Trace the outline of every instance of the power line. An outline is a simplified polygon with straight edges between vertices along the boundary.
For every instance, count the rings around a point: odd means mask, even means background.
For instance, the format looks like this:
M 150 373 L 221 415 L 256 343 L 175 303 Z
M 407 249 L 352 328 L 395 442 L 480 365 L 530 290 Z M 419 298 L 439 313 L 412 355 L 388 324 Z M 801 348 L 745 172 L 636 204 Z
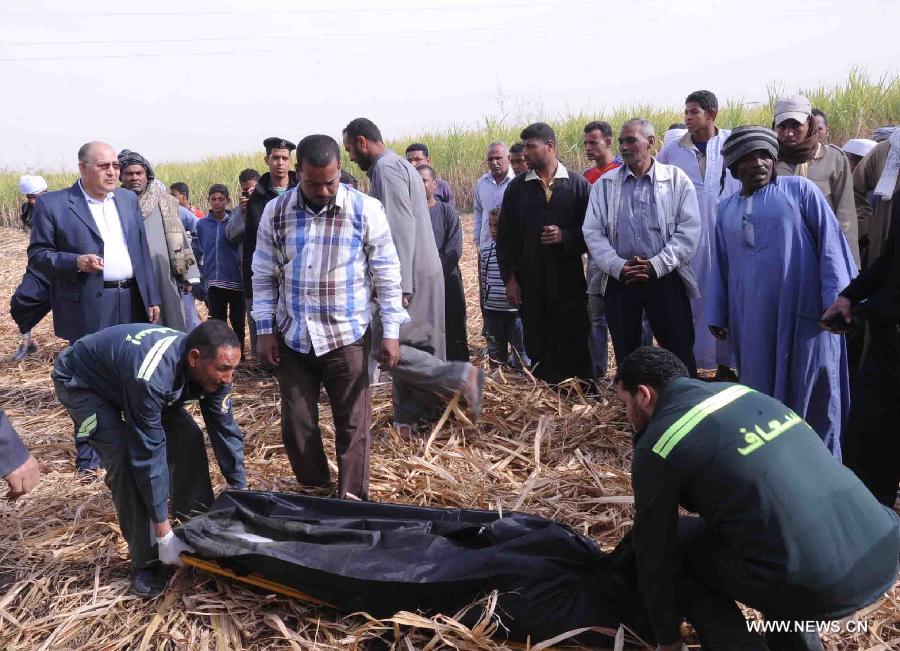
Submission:
M 0 57 L 0 62 L 30 62 L 108 59 L 151 58 L 197 56 L 220 56 L 254 54 L 278 54 L 301 53 L 329 48 L 331 45 L 312 45 L 301 49 L 277 49 L 267 48 L 169 52 L 81 54 L 15 57 Z M 477 45 L 501 42 L 508 43 L 508 37 L 495 35 L 490 37 L 457 39 L 453 37 L 435 40 L 433 38 L 419 45 L 425 46 L 451 44 L 460 45 Z M 390 37 L 412 34 L 446 34 L 448 30 L 414 30 L 403 32 L 371 32 L 360 35 L 365 36 L 386 36 Z M 556 24 L 549 26 L 543 26 L 538 30 L 530 30 L 529 35 L 542 36 L 558 32 L 560 27 L 565 25 Z M 378 45 L 346 43 L 341 49 L 354 51 L 359 50 L 367 51 Z M 151 44 L 163 41 L 119 41 L 102 43 L 109 45 L 129 45 L 137 43 Z M 322 39 L 327 38 L 347 38 L 342 34 L 329 34 L 320 36 L 302 37 L 294 36 L 293 39 L 308 38 Z M 475 30 L 465 30 L 466 34 L 480 33 L 495 34 L 497 28 L 483 28 Z M 585 28 L 586 24 L 582 23 L 578 27 Z M 226 42 L 233 39 L 221 39 Z
M 251 36 L 165 38 L 142 40 L 108 40 L 86 41 L 16 41 L 3 43 L 3 45 L 18 46 L 71 46 L 94 45 L 120 45 L 172 43 L 222 42 L 297 39 L 319 39 L 338 38 L 345 39 L 349 36 L 344 33 L 335 32 L 324 34 L 286 34 Z M 438 34 L 444 34 L 450 31 L 464 31 L 468 33 L 474 32 L 497 31 L 497 27 L 486 27 L 473 29 L 469 27 L 462 27 L 450 29 L 440 27 L 435 29 L 425 29 L 413 28 L 406 30 L 398 30 L 363 32 L 354 32 L 351 37 L 378 36 L 392 36 Z
M 208 56 L 228 56 L 250 54 L 276 54 L 307 53 L 311 50 L 318 50 L 327 49 L 323 46 L 315 46 L 304 49 L 257 49 L 235 50 L 153 53 L 136 53 L 56 56 L 38 57 L 10 57 L 0 58 L 0 62 L 21 62 L 66 61 L 100 59 L 160 58 L 167 57 Z M 469 45 L 475 45 L 499 42 L 508 43 L 508 38 L 495 38 L 460 40 L 432 41 L 420 45 L 425 46 L 450 44 Z M 345 51 L 370 51 L 373 46 L 348 44 L 341 49 Z
M 297 16 L 313 14 L 368 13 L 391 13 L 458 10 L 462 9 L 535 8 L 534 2 L 520 2 L 485 4 L 476 3 L 464 5 L 453 3 L 433 5 L 419 5 L 402 8 L 398 7 L 374 8 L 326 8 L 282 11 L 255 11 L 251 12 L 231 10 L 201 11 L 195 12 L 187 11 L 165 12 L 111 12 L 99 14 L 64 13 L 57 14 L 31 13 L 0 14 L 0 18 L 16 18 L 31 17 L 48 19 L 65 18 L 77 18 L 84 19 L 118 17 L 145 17 L 226 16 Z M 570 2 L 565 4 L 572 5 L 581 3 Z

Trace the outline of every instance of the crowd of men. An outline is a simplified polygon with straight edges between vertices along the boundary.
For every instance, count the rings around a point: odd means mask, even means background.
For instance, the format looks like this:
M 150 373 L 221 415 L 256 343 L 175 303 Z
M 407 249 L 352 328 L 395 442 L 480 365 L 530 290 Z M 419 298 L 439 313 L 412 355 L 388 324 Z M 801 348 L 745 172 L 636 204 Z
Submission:
M 828 143 L 827 117 L 799 95 L 778 100 L 771 126 L 717 127 L 717 97 L 703 89 L 686 96 L 683 125 L 672 125 L 661 144 L 650 121 L 635 117 L 618 128 L 597 120 L 584 126 L 584 150 L 593 167 L 581 173 L 559 161 L 555 132 L 547 123 L 531 123 L 512 147 L 497 141 L 486 147 L 486 172 L 474 186 L 473 246 L 477 249 L 480 310 L 490 363 L 510 365 L 554 386 L 568 379 L 603 387 L 610 338 L 618 371 L 615 384 L 635 426 L 635 536 L 642 592 L 660 648 L 674 648 L 678 621 L 688 616 L 711 648 L 759 648 L 760 638 L 740 634 L 747 646 L 717 646 L 735 637 L 735 599 L 769 613 L 818 619 L 846 614 L 876 598 L 896 576 L 897 518 L 889 509 L 897 499 L 900 408 L 900 200 L 900 129 L 888 128 L 837 147 Z M 51 311 L 55 334 L 71 344 L 56 359 L 52 375 L 58 399 L 73 419 L 79 473 L 103 466 L 134 565 L 133 590 L 144 597 L 159 594 L 166 585 L 163 564 L 177 564 L 187 547 L 171 530 L 169 503 L 176 518 L 207 507 L 213 499 L 203 434 L 183 405 L 198 399 L 215 457 L 229 487 L 244 488 L 243 438 L 230 406 L 233 372 L 244 356 L 247 325 L 251 353 L 275 373 L 281 394 L 281 430 L 286 453 L 299 485 L 330 491 L 332 482 L 319 425 L 319 394 L 325 387 L 334 421 L 338 497 L 368 499 L 372 380 L 380 369 L 392 377 L 393 431 L 411 441 L 455 399 L 473 423 L 479 419 L 486 372 L 469 361 L 466 303 L 459 266 L 465 238 L 451 185 L 439 175 L 426 144 L 412 143 L 401 157 L 387 147 L 374 122 L 358 117 L 343 128 L 341 144 L 326 134 L 264 140 L 266 173 L 247 168 L 239 174 L 240 200 L 232 203 L 228 182 L 208 188 L 209 213 L 196 211 L 185 183 L 161 184 L 145 156 L 93 140 L 78 150 L 79 180 L 69 188 L 50 192 L 41 177 L 22 176 L 23 226 L 31 230 L 27 272 L 10 305 L 23 337 L 16 360 L 37 350 L 30 330 Z M 833 505 L 819 508 L 822 522 L 832 522 L 838 504 L 857 510 L 860 530 L 832 549 L 826 564 L 793 566 L 819 538 L 788 527 L 789 512 L 774 503 L 808 510 L 825 476 L 833 477 Z M 748 574 L 762 549 L 786 556 L 784 571 L 768 577 L 793 598 L 772 602 Z M 11 443 L 18 457 L 5 476 L 17 495 L 37 481 L 34 461 Z M 838 595 L 823 597 L 864 561 L 876 568 Z M 734 550 L 753 538 L 749 557 L 719 559 L 717 545 L 731 536 Z M 341 165 L 341 147 L 368 177 L 368 195 Z M 703 479 L 717 450 L 735 445 L 737 456 L 716 459 L 716 477 Z M 699 513 L 686 534 L 677 523 L 679 505 Z M 673 558 L 684 555 L 687 540 L 694 569 L 674 574 Z M 813 590 L 821 599 L 802 613 L 789 604 Z M 740 384 L 699 383 L 698 368 Z M 760 524 L 718 531 L 723 517 Z M 693 606 L 682 602 L 685 577 L 695 582 Z M 776 525 L 774 540 L 761 540 L 753 530 Z M 211 319 L 201 323 L 195 300 L 204 300 Z M 712 606 L 711 591 L 731 606 Z

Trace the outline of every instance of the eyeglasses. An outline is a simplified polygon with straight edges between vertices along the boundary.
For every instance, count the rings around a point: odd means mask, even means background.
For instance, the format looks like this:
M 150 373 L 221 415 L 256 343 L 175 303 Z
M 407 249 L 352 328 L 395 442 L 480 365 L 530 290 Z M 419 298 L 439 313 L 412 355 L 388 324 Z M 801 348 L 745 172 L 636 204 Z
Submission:
M 98 162 L 100 163 L 88 162 L 86 160 L 86 164 L 91 165 L 103 171 L 110 171 L 108 170 L 118 171 L 120 170 L 120 166 L 118 162 Z

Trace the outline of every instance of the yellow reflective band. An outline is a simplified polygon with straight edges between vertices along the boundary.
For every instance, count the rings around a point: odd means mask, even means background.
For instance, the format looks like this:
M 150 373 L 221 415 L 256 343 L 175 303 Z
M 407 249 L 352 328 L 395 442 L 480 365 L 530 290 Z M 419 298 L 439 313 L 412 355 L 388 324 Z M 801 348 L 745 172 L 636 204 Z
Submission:
M 684 437 L 706 417 L 733 402 L 742 396 L 753 391 L 750 387 L 740 386 L 733 386 L 708 398 L 692 408 L 668 428 L 660 437 L 651 450 L 663 458 L 667 457 L 672 450 Z
M 97 424 L 97 419 L 96 414 L 92 414 L 84 420 L 79 428 L 76 438 L 84 438 L 88 437 L 96 430 Z
M 159 364 L 165 351 L 176 341 L 178 335 L 174 335 L 169 337 L 165 337 L 157 341 L 146 355 L 137 374 L 137 379 L 141 379 L 149 381 Z
M 150 328 L 146 328 L 138 332 L 133 336 L 130 334 L 125 336 L 125 341 L 132 343 L 139 346 L 143 337 L 153 333 L 159 333 L 176 332 L 172 329 L 167 327 L 152 327 Z

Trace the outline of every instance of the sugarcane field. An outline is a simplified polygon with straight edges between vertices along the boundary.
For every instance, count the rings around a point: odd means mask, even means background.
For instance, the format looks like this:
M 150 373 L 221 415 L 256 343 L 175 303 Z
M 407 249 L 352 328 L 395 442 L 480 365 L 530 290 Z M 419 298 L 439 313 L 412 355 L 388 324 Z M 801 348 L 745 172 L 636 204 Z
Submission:
M 225 0 L 119 6 L 44 0 L 0 9 L 0 63 L 10 92 L 0 115 L 0 632 L 0 649 L 15 651 L 433 650 L 884 651 L 900 648 L 900 57 L 897 6 L 879 0 L 787 5 L 636 1 L 623 5 L 594 2 L 347 0 L 320 6 L 276 0 L 253 6 Z

